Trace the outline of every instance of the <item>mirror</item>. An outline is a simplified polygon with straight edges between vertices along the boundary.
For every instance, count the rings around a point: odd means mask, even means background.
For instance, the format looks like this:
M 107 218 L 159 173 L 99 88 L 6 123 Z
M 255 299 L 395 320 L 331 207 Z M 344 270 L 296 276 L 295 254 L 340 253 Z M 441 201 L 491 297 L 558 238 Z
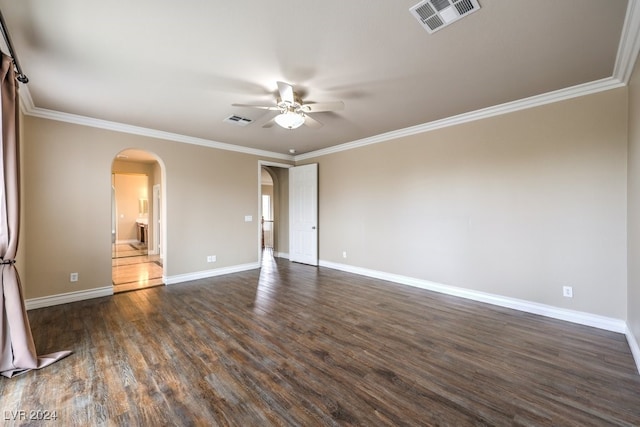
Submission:
M 139 199 L 139 213 L 140 215 L 144 215 L 148 214 L 148 200 L 146 199 Z

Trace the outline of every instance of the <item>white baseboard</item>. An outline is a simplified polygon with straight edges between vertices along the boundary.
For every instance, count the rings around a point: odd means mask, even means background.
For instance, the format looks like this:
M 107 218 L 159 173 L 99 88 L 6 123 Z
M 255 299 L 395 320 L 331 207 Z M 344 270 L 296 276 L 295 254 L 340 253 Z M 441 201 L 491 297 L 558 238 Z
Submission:
M 36 309 L 79 301 L 113 295 L 113 286 L 109 286 L 93 289 L 66 293 L 29 299 L 25 300 L 25 305 L 27 310 Z M 255 269 L 260 267 L 260 263 L 250 263 L 247 264 L 223 268 L 167 277 L 163 277 L 164 283 L 168 285 L 180 283 L 188 281 Z
M 527 301 L 446 285 L 410 277 L 320 260 L 320 266 L 419 288 L 504 307 L 611 331 L 625 334 L 640 374 L 640 346 L 625 322 L 621 320 L 588 313 L 575 311 Z M 113 286 L 97 288 L 29 299 L 25 301 L 26 309 L 30 310 L 95 298 L 113 295 Z M 261 268 L 258 262 L 173 276 L 167 276 L 163 278 L 166 285 L 171 285 L 206 278 Z M 288 253 L 277 253 L 277 257 L 288 258 Z
M 638 371 L 640 374 L 640 347 L 634 335 L 628 327 L 625 334 L 633 356 Z
M 260 268 L 260 264 L 257 262 L 255 263 L 251 263 L 234 266 L 202 271 L 171 276 L 167 276 L 163 277 L 164 283 L 167 285 L 171 285 L 180 283 L 223 275 L 256 269 Z
M 25 305 L 27 310 L 42 308 L 52 306 L 89 299 L 113 295 L 113 286 L 108 286 L 106 287 L 96 288 L 88 290 L 78 291 L 35 298 L 25 300 Z
M 289 259 L 289 255 L 288 253 L 280 252 L 274 252 L 273 255 L 274 257 L 279 258 Z
M 119 244 L 127 244 L 140 243 L 140 241 L 136 239 L 130 239 L 126 240 L 118 240 L 114 243 Z
M 320 266 L 410 286 L 499 306 L 539 315 L 588 326 L 610 331 L 625 334 L 639 374 L 640 372 L 640 346 L 634 335 L 629 329 L 627 323 L 622 320 L 589 313 L 560 308 L 543 304 L 466 289 L 399 275 L 321 260 L 319 264 Z
M 571 310 L 528 301 L 451 286 L 414 278 L 326 261 L 320 261 L 319 265 L 325 267 L 410 286 L 490 304 L 557 319 L 620 333 L 627 333 L 626 321 L 588 313 Z

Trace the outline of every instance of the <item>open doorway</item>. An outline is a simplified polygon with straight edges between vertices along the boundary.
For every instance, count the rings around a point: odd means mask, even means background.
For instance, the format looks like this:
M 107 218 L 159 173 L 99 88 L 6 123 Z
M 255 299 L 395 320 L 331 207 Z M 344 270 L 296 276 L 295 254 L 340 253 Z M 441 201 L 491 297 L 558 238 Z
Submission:
M 156 156 L 145 151 L 129 149 L 119 153 L 113 161 L 112 167 L 112 281 L 115 293 L 140 289 L 164 284 L 164 270 L 162 238 L 162 196 L 163 168 Z
M 274 178 L 267 167 L 262 167 L 261 187 L 262 191 L 261 232 L 261 244 L 263 252 L 266 251 L 273 251 L 275 242 L 275 217 L 274 206 L 275 202 L 274 197 Z
M 288 169 L 291 165 L 259 161 L 259 208 L 260 222 L 258 242 L 259 258 L 262 262 L 264 257 L 275 258 L 279 257 L 288 258 L 288 219 L 289 215 L 288 200 Z

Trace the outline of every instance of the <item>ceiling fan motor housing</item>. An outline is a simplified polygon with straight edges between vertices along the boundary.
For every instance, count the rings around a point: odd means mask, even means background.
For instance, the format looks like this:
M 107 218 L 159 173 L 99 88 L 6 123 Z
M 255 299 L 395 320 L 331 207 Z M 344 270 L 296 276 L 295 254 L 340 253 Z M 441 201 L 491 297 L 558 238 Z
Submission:
M 320 112 L 337 111 L 344 109 L 344 103 L 341 101 L 318 103 L 304 104 L 299 95 L 293 89 L 292 85 L 278 81 L 278 94 L 275 106 L 242 104 L 232 104 L 232 106 L 264 109 L 274 111 L 279 111 L 279 115 L 272 120 L 285 129 L 295 129 L 304 124 L 309 127 L 316 129 L 322 127 L 322 123 L 313 118 L 308 114 Z M 262 127 L 270 127 L 269 122 Z

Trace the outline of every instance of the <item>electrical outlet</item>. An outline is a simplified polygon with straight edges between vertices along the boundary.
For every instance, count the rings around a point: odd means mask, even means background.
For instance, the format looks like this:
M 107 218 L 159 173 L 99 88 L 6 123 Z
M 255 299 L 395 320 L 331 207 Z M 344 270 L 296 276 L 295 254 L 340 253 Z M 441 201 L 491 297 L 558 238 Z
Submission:
M 75 272 L 70 274 L 70 282 L 77 282 L 79 278 L 79 276 L 77 272 Z
M 573 291 L 571 286 L 563 286 L 563 296 L 568 298 L 572 298 L 573 296 Z
M 213 256 L 207 256 L 207 261 L 208 263 L 215 262 L 217 257 L 215 255 Z
M 347 252 L 345 251 L 343 251 L 343 255 L 342 253 L 343 258 L 347 258 Z

